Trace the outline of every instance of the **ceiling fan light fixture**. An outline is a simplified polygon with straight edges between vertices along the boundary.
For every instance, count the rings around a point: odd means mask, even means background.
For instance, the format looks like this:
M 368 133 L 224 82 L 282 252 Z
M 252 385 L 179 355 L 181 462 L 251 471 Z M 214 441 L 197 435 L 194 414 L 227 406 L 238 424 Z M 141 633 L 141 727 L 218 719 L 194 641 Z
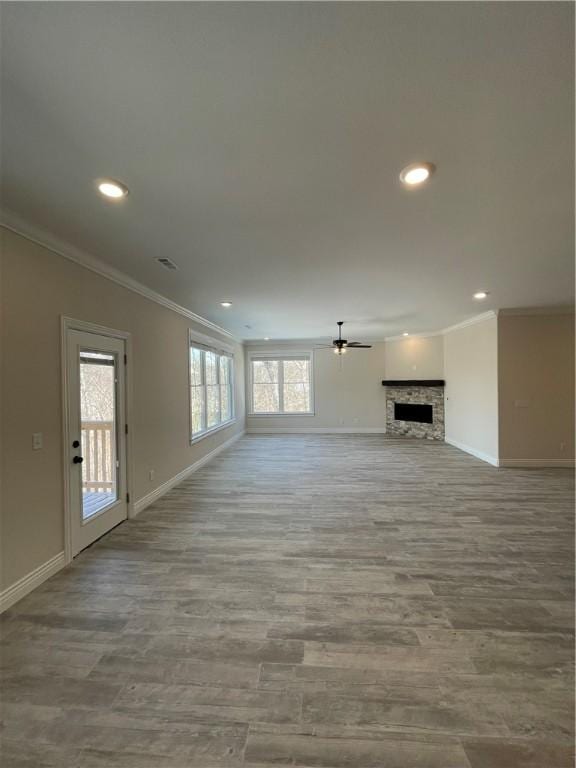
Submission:
M 338 321 L 337 325 L 338 327 L 338 338 L 332 340 L 330 345 L 317 347 L 320 349 L 332 349 L 335 355 L 341 356 L 347 353 L 347 350 L 362 349 L 368 349 L 372 348 L 372 345 L 356 341 L 352 342 L 342 338 L 342 329 L 343 321 Z

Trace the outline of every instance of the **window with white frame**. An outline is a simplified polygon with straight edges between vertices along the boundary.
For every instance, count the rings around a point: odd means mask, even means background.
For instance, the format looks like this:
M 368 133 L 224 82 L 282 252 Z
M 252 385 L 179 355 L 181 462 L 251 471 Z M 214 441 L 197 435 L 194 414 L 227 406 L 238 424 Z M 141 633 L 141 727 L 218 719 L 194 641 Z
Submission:
M 251 413 L 255 415 L 272 415 L 309 414 L 313 412 L 312 371 L 312 361 L 310 353 L 289 355 L 255 355 L 250 358 Z
M 234 420 L 233 396 L 234 392 L 234 361 L 231 353 L 206 346 L 191 339 L 189 352 L 190 372 L 190 413 L 191 439 L 194 440 Z

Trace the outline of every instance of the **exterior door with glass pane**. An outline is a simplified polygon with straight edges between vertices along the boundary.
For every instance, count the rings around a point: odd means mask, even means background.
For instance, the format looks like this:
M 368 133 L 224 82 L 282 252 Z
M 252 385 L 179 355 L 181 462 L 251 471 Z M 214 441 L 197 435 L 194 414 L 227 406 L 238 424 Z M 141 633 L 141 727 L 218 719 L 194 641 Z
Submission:
M 73 557 L 127 517 L 125 386 L 125 340 L 102 335 L 69 329 L 67 333 L 68 433 L 69 444 L 67 448 L 71 519 L 71 543 Z

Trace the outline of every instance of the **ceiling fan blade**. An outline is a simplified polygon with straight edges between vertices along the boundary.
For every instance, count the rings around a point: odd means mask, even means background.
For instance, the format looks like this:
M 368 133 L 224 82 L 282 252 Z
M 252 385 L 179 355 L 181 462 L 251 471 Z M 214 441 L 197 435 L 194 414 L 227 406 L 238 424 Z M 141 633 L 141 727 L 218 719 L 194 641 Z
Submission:
M 347 348 L 357 349 L 362 348 L 372 348 L 372 345 L 370 345 L 359 343 L 355 343 L 353 344 L 348 344 Z
M 366 345 L 362 342 L 348 342 L 347 346 L 350 347 L 366 346 L 370 346 L 371 345 Z

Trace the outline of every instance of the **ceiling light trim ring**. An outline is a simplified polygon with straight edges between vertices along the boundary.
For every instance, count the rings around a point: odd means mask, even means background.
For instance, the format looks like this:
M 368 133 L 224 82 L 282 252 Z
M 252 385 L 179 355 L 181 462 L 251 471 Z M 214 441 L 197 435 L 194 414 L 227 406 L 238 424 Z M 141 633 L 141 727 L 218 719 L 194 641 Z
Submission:
M 124 199 L 129 195 L 130 191 L 126 184 L 116 179 L 107 177 L 103 177 L 96 180 L 97 189 L 100 195 L 108 200 L 119 201 Z
M 399 175 L 400 180 L 406 187 L 410 188 L 417 187 L 428 181 L 435 171 L 437 166 L 430 162 L 415 162 L 403 168 Z

